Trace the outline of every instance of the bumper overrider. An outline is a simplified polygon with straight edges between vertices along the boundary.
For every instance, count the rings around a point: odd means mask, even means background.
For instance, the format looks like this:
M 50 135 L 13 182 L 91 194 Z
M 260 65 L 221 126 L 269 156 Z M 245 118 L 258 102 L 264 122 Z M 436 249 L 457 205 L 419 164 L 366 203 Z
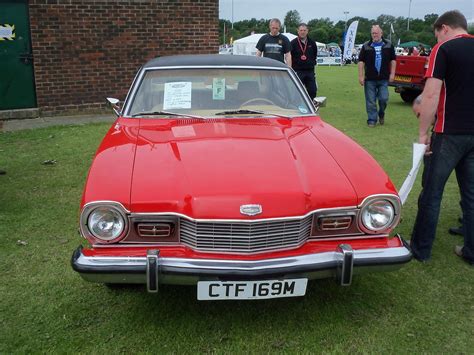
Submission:
M 88 281 L 106 283 L 133 283 L 146 284 L 148 292 L 157 292 L 159 284 L 195 284 L 199 281 L 262 280 L 273 278 L 282 279 L 301 277 L 316 279 L 335 277 L 342 286 L 351 285 L 352 275 L 364 272 L 383 271 L 395 270 L 411 260 L 412 256 L 409 246 L 404 239 L 397 235 L 400 240 L 400 246 L 396 247 L 365 249 L 354 250 L 349 244 L 340 244 L 335 251 L 271 259 L 249 260 L 196 259 L 173 257 L 161 257 L 159 248 L 151 248 L 147 251 L 147 255 L 142 257 L 112 256 L 86 256 L 80 246 L 74 253 L 71 261 L 73 269 Z

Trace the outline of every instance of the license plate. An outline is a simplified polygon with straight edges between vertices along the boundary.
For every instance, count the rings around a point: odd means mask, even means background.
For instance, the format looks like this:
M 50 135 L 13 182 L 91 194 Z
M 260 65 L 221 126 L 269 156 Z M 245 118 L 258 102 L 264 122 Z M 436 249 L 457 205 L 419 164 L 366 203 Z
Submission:
M 406 82 L 411 82 L 412 78 L 413 77 L 407 76 L 395 75 L 394 81 L 395 79 L 395 81 Z
M 306 291 L 307 283 L 308 279 L 287 279 L 283 280 L 247 281 L 227 281 L 223 282 L 217 281 L 199 281 L 197 287 L 197 300 L 232 300 L 236 299 L 240 300 L 263 299 L 290 297 L 304 296 Z

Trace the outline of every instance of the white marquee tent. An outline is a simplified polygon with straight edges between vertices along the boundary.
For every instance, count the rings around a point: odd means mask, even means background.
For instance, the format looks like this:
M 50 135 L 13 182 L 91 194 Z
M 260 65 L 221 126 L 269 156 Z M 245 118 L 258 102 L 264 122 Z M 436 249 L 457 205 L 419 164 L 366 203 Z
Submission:
M 264 34 L 254 34 L 249 36 L 242 38 L 233 42 L 233 55 L 256 55 L 256 45 L 258 41 Z M 291 33 L 283 33 L 290 41 L 297 37 L 297 36 Z M 318 50 L 325 47 L 325 43 L 316 42 Z

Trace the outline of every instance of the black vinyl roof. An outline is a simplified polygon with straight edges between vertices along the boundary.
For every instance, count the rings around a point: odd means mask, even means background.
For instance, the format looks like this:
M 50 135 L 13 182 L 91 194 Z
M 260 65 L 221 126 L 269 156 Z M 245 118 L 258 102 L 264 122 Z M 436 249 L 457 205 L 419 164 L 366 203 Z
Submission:
M 286 64 L 280 62 L 272 59 L 261 57 L 242 55 L 221 55 L 218 54 L 214 55 L 182 55 L 158 57 L 147 62 L 144 66 L 144 68 L 157 67 L 161 67 L 192 66 L 259 66 L 281 68 L 289 68 Z

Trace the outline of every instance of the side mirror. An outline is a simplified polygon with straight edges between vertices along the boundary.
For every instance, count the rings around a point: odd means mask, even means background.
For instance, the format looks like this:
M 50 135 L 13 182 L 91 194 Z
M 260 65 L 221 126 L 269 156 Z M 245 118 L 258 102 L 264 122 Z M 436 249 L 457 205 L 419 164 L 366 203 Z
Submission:
M 120 116 L 121 113 L 120 100 L 119 100 L 115 98 L 106 98 L 108 105 L 108 106 L 112 108 L 117 116 Z

